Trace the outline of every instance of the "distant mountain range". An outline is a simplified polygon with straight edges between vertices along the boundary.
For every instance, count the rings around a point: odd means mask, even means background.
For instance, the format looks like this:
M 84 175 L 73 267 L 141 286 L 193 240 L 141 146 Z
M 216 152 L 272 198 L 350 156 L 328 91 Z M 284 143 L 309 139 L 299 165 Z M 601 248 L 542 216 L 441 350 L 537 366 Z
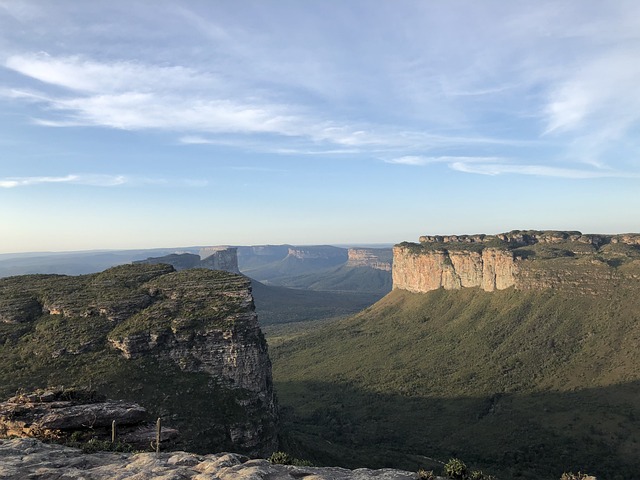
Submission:
M 132 263 L 169 264 L 178 270 L 193 268 L 219 269 L 234 272 L 239 271 L 253 279 L 253 291 L 260 322 L 264 325 L 331 318 L 353 314 L 374 303 L 391 290 L 391 270 L 392 248 L 352 248 L 324 246 L 261 245 L 256 246 L 222 247 L 205 247 L 197 246 L 174 249 L 131 250 L 107 252 L 35 253 L 31 254 L 0 255 L 0 277 L 37 273 L 77 275 L 98 272 L 115 265 Z

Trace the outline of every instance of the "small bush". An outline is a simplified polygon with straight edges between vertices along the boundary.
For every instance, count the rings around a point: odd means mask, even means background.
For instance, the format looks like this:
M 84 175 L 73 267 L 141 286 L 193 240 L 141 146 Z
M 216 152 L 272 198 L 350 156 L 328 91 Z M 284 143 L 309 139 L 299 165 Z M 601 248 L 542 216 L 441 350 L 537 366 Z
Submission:
M 274 464 L 287 465 L 291 465 L 294 459 L 288 454 L 285 452 L 279 451 L 277 452 L 273 452 L 271 456 L 267 459 L 270 463 Z
M 431 470 L 428 471 L 423 469 L 421 469 L 417 471 L 419 480 L 434 480 L 437 478 L 436 477 L 433 471 Z
M 492 475 L 488 475 L 483 473 L 482 471 L 479 471 L 475 470 L 477 471 L 472 471 L 468 478 L 471 480 L 497 480 Z
M 568 472 L 563 473 L 560 480 L 585 480 L 594 477 L 591 477 L 587 474 L 579 472 L 577 473 L 570 472 Z
M 279 451 L 277 452 L 273 452 L 271 456 L 267 459 L 270 463 L 275 464 L 283 465 L 304 466 L 312 466 L 312 463 L 308 461 L 295 458 L 285 452 Z
M 467 478 L 468 473 L 467 466 L 460 460 L 456 458 L 452 458 L 446 463 L 444 467 L 444 472 L 447 477 L 451 479 L 456 479 L 463 480 Z

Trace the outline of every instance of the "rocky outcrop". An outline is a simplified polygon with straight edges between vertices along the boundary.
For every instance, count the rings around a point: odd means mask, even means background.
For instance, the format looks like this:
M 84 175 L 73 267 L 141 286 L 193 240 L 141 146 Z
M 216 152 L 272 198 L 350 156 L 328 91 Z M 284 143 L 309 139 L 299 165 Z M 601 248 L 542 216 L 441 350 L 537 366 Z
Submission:
M 156 425 L 146 424 L 147 413 L 144 408 L 133 402 L 108 400 L 94 391 L 79 389 L 50 388 L 27 394 L 17 395 L 0 404 L 0 438 L 15 437 L 32 437 L 45 440 L 66 441 L 81 439 L 88 440 L 107 440 L 111 438 L 112 422 L 115 422 L 118 441 L 124 442 L 138 449 L 148 449 L 151 443 L 156 437 Z M 161 440 L 165 446 L 174 442 L 178 436 L 177 430 L 165 427 L 162 431 Z
M 226 453 L 199 455 L 183 452 L 140 453 L 136 454 L 116 453 L 81 454 L 77 449 L 54 444 L 45 444 L 33 439 L 0 440 L 0 478 L 10 480 L 20 480 L 28 478 L 62 478 L 70 480 L 121 480 L 134 478 L 140 480 L 157 479 L 210 480 L 294 480 L 305 478 L 316 480 L 417 480 L 417 473 L 390 469 L 375 470 L 365 469 L 349 470 L 341 468 L 302 467 L 272 464 L 265 460 L 256 459 L 252 460 L 242 455 Z
M 419 244 L 403 243 L 394 247 L 393 272 L 393 287 L 414 292 L 426 292 L 440 288 L 449 289 L 477 287 L 487 291 L 501 290 L 512 287 L 524 290 L 533 290 L 551 288 L 569 288 L 580 293 L 595 294 L 605 288 L 614 288 L 615 283 L 637 278 L 640 264 L 640 234 L 602 235 L 583 234 L 573 231 L 531 231 L 516 231 L 495 235 L 482 235 L 421 236 Z
M 266 342 L 259 327 L 248 277 L 217 270 L 189 269 L 177 272 L 170 266 L 138 264 L 115 267 L 99 274 L 74 277 L 41 275 L 0 279 L 0 315 L 6 326 L 0 333 L 0 345 L 4 345 L 0 376 L 0 395 L 8 396 L 19 388 L 46 387 L 40 379 L 59 378 L 66 384 L 84 385 L 88 382 L 111 398 L 140 401 L 153 415 L 171 418 L 181 432 L 185 446 L 200 450 L 229 449 L 253 455 L 270 453 L 277 448 L 277 409 Z M 28 368 L 29 377 L 20 376 Z
M 348 260 L 346 266 L 349 267 L 366 267 L 389 272 L 392 270 L 393 250 L 386 248 L 350 248 L 348 251 Z
M 134 264 L 167 264 L 172 266 L 178 271 L 191 268 L 204 268 L 214 270 L 221 270 L 233 273 L 240 273 L 238 266 L 237 248 L 233 247 L 219 246 L 215 247 L 207 247 L 200 249 L 200 255 L 188 253 L 172 254 L 159 257 L 150 257 L 144 260 L 140 260 L 132 262 Z
M 180 254 L 171 254 L 160 257 L 150 257 L 144 260 L 140 260 L 132 262 L 134 264 L 167 264 L 173 266 L 177 272 L 178 271 L 190 268 L 196 268 L 200 266 L 201 260 L 200 256 L 188 253 L 184 253 Z
M 238 261 L 237 248 L 233 247 L 220 246 L 218 247 L 207 247 L 200 250 L 201 263 L 199 267 L 217 270 L 222 270 L 234 273 L 240 273 L 238 266 Z
M 440 288 L 451 289 L 457 289 L 469 287 L 479 287 L 486 291 L 502 290 L 514 285 L 517 268 L 513 256 L 510 252 L 493 249 L 486 249 L 480 252 L 472 251 L 458 251 L 436 250 L 424 253 L 414 253 L 406 247 L 399 246 L 394 248 L 393 281 L 393 287 L 416 292 L 424 292 Z

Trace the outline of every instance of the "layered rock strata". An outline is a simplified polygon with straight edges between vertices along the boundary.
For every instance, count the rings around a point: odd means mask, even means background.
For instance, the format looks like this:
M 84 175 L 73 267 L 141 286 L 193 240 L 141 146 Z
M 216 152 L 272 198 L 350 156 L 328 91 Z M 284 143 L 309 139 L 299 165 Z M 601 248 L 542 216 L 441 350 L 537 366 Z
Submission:
M 200 250 L 200 255 L 188 253 L 179 253 L 167 255 L 160 257 L 150 257 L 144 260 L 138 260 L 131 263 L 135 264 L 167 264 L 173 266 L 177 271 L 192 268 L 205 268 L 213 270 L 220 270 L 235 273 L 240 273 L 238 265 L 237 247 L 207 247 Z
M 346 266 L 349 267 L 367 267 L 384 271 L 392 271 L 393 249 L 371 248 L 350 248 L 348 251 L 348 260 Z
M 424 292 L 440 288 L 451 289 L 457 289 L 469 287 L 479 287 L 486 291 L 502 290 L 515 285 L 517 268 L 512 253 L 495 249 L 486 249 L 481 252 L 469 251 L 457 251 L 437 250 L 422 254 L 415 254 L 403 247 L 394 247 L 393 287 L 416 292 Z
M 604 287 L 613 289 L 617 282 L 638 279 L 637 271 L 640 265 L 640 234 L 602 235 L 583 234 L 579 232 L 545 231 L 514 231 L 496 235 L 420 236 L 420 244 L 405 243 L 394 246 L 393 271 L 393 287 L 414 292 L 426 292 L 440 288 L 453 289 L 476 287 L 486 291 L 501 290 L 512 287 L 523 290 L 554 288 L 569 288 L 581 293 L 594 294 Z

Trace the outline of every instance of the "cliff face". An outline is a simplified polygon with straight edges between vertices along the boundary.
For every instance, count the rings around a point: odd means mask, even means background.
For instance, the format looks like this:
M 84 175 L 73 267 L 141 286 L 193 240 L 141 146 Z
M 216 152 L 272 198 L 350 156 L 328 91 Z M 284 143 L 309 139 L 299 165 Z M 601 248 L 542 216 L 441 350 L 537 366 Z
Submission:
M 201 263 L 199 267 L 217 270 L 222 270 L 234 273 L 240 273 L 238 266 L 237 247 L 208 247 L 200 250 Z
M 584 235 L 579 232 L 541 231 L 514 231 L 497 235 L 421 236 L 419 244 L 404 243 L 394 247 L 393 272 L 393 287 L 414 292 L 426 292 L 440 288 L 451 289 L 478 287 L 486 291 L 502 290 L 511 287 L 524 290 L 533 290 L 549 288 L 570 288 L 581 293 L 594 294 L 612 287 L 629 276 L 636 278 L 640 262 L 640 235 L 634 234 L 612 235 Z
M 514 286 L 517 269 L 512 253 L 494 249 L 486 249 L 481 252 L 469 251 L 462 251 L 450 252 L 446 250 L 437 250 L 420 254 L 413 253 L 409 248 L 399 246 L 394 248 L 393 281 L 393 287 L 415 292 L 424 292 L 440 288 L 451 289 L 458 289 L 466 287 L 479 287 L 486 291 L 499 290 Z
M 302 260 L 335 260 L 339 262 L 347 260 L 347 252 L 343 248 L 328 246 L 314 246 L 310 247 L 289 247 L 288 252 L 288 257 L 290 257 Z
M 269 454 L 277 447 L 276 436 L 277 413 L 266 342 L 259 328 L 248 278 L 226 272 L 201 269 L 191 269 L 178 272 L 168 265 L 125 265 L 97 274 L 77 277 L 45 276 L 12 277 L 0 280 L 0 341 L 2 347 L 0 366 L 0 394 L 12 394 L 19 388 L 45 387 L 52 382 L 84 385 L 89 383 L 112 398 L 138 401 L 155 415 L 164 415 L 182 432 L 186 445 L 199 450 L 213 448 L 232 449 L 252 454 Z M 29 357 L 28 366 L 21 360 Z
M 187 253 L 166 255 L 161 257 L 150 257 L 144 260 L 140 260 L 132 262 L 134 264 L 167 264 L 172 266 L 177 270 L 182 270 L 192 268 L 205 268 L 213 270 L 220 270 L 235 273 L 240 273 L 238 266 L 237 248 L 233 247 L 207 247 L 200 250 L 200 255 Z
M 391 271 L 392 269 L 393 252 L 391 249 L 373 248 L 350 248 L 348 251 L 348 260 L 346 266 L 349 267 L 368 267 L 384 271 Z

